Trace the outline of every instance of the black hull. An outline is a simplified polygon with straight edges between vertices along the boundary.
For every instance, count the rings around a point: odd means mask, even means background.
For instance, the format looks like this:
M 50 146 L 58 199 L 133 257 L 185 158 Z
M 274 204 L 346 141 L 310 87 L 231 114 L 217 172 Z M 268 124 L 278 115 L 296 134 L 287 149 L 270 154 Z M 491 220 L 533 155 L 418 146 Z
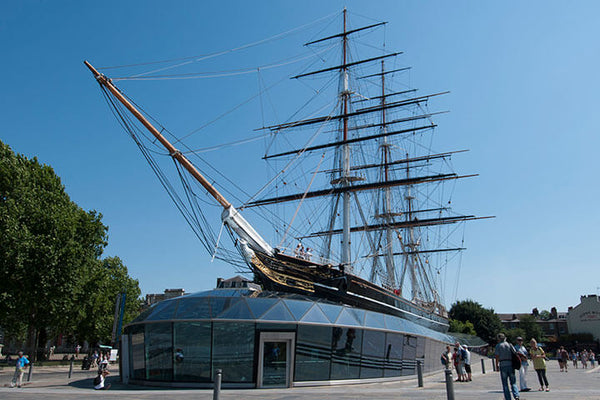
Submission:
M 251 266 L 256 277 L 261 283 L 265 290 L 286 292 L 290 292 L 317 297 L 363 309 L 396 316 L 412 321 L 424 327 L 445 333 L 448 329 L 448 320 L 442 316 L 432 312 L 397 295 L 392 292 L 354 275 L 345 273 L 328 265 L 322 265 L 280 254 L 272 256 L 256 251 Z

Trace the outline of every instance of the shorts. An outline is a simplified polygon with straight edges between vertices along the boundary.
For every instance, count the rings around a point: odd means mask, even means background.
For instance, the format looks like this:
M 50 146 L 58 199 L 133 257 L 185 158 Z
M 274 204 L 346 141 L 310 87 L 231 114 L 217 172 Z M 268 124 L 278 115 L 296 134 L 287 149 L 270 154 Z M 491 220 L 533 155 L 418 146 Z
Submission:
M 465 364 L 465 367 L 466 373 L 470 374 L 471 373 L 472 373 L 471 369 L 471 365 L 469 364 Z

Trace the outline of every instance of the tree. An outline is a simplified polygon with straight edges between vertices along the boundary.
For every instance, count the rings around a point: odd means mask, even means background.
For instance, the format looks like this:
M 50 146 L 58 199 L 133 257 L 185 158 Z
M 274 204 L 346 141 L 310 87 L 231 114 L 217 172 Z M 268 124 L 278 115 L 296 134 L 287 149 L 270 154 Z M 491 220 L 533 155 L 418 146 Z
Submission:
M 59 178 L 50 166 L 40 164 L 36 158 L 30 159 L 16 154 L 4 143 L 0 142 L 0 277 L 0 320 L 7 336 L 22 339 L 27 338 L 29 354 L 35 356 L 39 333 L 48 330 L 52 332 L 72 332 L 79 323 L 74 311 L 82 305 L 84 284 L 96 269 L 103 250 L 107 243 L 107 228 L 101 221 L 102 215 L 95 211 L 85 211 L 70 200 Z
M 465 321 L 465 322 L 457 320 L 451 319 L 449 322 L 449 332 L 453 332 L 467 334 L 475 336 L 477 335 L 477 333 L 474 328 L 473 324 L 469 321 Z
M 497 334 L 503 328 L 499 317 L 495 314 L 493 309 L 486 309 L 480 304 L 472 300 L 467 300 L 463 301 L 459 301 L 453 304 L 449 312 L 449 318 L 464 322 L 471 321 L 478 336 L 489 343 L 495 343 Z
M 111 341 L 114 318 L 115 305 L 118 294 L 125 293 L 126 299 L 123 322 L 125 324 L 131 321 L 141 310 L 140 291 L 138 281 L 129 277 L 126 267 L 120 258 L 112 257 L 96 262 L 84 285 L 80 300 L 81 307 L 77 310 L 80 315 L 77 319 L 78 323 L 75 331 L 79 340 L 86 340 L 92 344 L 107 343 Z
M 536 320 L 533 316 L 529 315 L 524 315 L 526 316 L 521 317 L 519 327 L 525 332 L 521 335 L 527 342 L 532 338 L 536 339 L 538 342 L 542 340 L 542 331 L 541 327 L 537 324 Z M 544 312 L 542 311 L 540 315 Z

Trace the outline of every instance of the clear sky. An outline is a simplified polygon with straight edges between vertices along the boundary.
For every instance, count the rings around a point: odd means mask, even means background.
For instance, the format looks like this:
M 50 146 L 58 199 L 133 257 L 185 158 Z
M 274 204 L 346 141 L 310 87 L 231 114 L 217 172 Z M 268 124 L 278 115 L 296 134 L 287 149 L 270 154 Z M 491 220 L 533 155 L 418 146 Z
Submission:
M 98 209 L 109 228 L 109 245 L 104 255 L 121 257 L 145 294 L 183 287 L 188 293 L 213 288 L 217 277 L 230 277 L 235 271 L 221 263 L 213 263 L 176 210 L 132 142 L 117 125 L 83 61 L 99 66 L 123 65 L 192 56 L 226 50 L 267 38 L 342 11 L 344 5 L 359 22 L 386 21 L 386 47 L 404 52 L 404 62 L 412 66 L 411 83 L 425 94 L 451 90 L 438 108 L 452 111 L 435 119 L 448 150 L 467 148 L 471 151 L 453 159 L 459 173 L 480 173 L 479 177 L 459 184 L 453 202 L 457 210 L 478 215 L 493 215 L 497 218 L 467 224 L 465 238 L 468 249 L 463 255 L 457 296 L 446 294 L 446 303 L 471 298 L 498 312 L 519 312 L 556 307 L 561 311 L 578 304 L 580 295 L 597 293 L 600 285 L 597 256 L 600 220 L 597 205 L 600 198 L 598 176 L 600 65 L 600 4 L 596 1 L 373 1 L 115 1 L 47 1 L 9 0 L 0 2 L 0 139 L 19 152 L 53 166 L 73 200 L 85 209 Z M 123 82 L 121 89 L 162 119 L 172 131 L 186 133 L 219 115 L 219 104 L 245 90 L 257 90 L 256 76 L 252 84 L 233 81 L 226 84 L 200 79 L 174 83 L 166 92 L 157 83 Z M 261 124 L 255 112 L 241 115 L 239 124 L 227 129 L 248 132 Z M 313 37 L 299 35 L 291 39 L 298 45 Z M 263 55 L 258 50 L 256 66 Z

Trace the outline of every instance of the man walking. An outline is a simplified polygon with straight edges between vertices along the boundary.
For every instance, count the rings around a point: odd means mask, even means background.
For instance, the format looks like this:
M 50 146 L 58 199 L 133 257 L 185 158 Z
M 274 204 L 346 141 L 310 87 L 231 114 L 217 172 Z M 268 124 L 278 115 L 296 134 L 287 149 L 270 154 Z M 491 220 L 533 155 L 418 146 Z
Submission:
M 29 360 L 24 356 L 22 351 L 18 351 L 18 357 L 16 361 L 16 367 L 14 375 L 10 385 L 11 389 L 15 387 L 15 385 L 20 388 L 22 384 L 22 379 L 26 365 L 29 364 Z
M 511 400 L 511 391 L 515 400 L 519 400 L 519 392 L 516 383 L 515 371 L 512 367 L 512 351 L 514 350 L 513 346 L 506 341 L 506 337 L 503 333 L 499 333 L 497 336 L 498 343 L 495 348 L 496 368 L 500 371 L 504 397 L 505 400 Z

